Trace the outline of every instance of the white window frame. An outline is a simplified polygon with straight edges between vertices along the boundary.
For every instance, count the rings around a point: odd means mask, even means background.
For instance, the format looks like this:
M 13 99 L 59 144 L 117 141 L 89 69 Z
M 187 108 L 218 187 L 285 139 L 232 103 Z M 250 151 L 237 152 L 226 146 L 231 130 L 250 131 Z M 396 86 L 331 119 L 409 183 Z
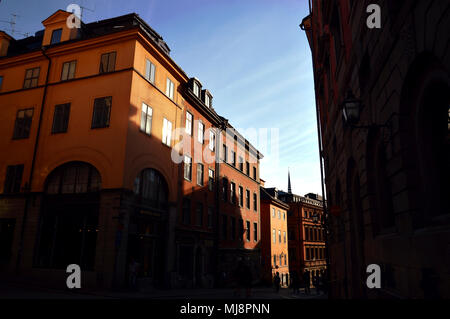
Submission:
M 197 82 L 195 81 L 194 80 L 193 87 L 193 91 L 196 96 L 199 97 L 200 89 L 200 88 Z
M 205 125 L 200 121 L 198 121 L 198 126 L 197 139 L 199 143 L 203 144 L 204 142 L 204 137 Z
M 140 130 L 146 134 L 151 136 L 152 118 L 152 108 L 145 103 L 143 101 L 141 109 L 141 117 Z
M 167 78 L 166 85 L 166 96 L 173 100 L 174 92 L 174 83 L 171 79 Z
M 194 115 L 189 112 L 186 112 L 186 117 L 185 130 L 188 135 L 192 136 L 192 132 L 193 116 Z M 190 121 L 189 119 L 190 116 Z
M 148 59 L 146 59 L 145 64 L 145 78 L 152 83 L 156 82 L 155 81 L 155 79 L 156 67 L 154 63 L 153 63 Z
M 172 122 L 164 118 L 163 120 L 162 139 L 163 144 L 164 144 L 170 147 L 171 146 Z
M 211 128 L 210 130 L 209 147 L 210 150 L 213 151 L 215 150 L 215 134 L 212 130 Z

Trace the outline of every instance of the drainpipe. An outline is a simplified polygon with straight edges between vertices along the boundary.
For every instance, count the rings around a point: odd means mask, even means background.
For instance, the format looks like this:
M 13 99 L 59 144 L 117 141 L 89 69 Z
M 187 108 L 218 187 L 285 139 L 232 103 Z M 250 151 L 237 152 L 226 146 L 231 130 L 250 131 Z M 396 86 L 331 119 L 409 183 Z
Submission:
M 219 225 L 220 221 L 220 167 L 221 135 L 222 131 L 226 131 L 227 121 L 224 123 L 220 123 L 220 124 L 216 131 L 215 162 L 215 221 L 215 225 L 213 248 L 213 252 L 214 256 L 213 258 L 214 266 L 213 264 L 214 276 L 214 287 L 218 288 L 221 281 L 221 276 L 219 273 L 219 239 L 220 229 Z M 225 137 L 226 140 L 226 134 Z
M 51 60 L 45 52 L 46 47 L 42 47 L 41 51 L 44 57 L 48 60 L 48 64 L 46 77 L 40 111 L 39 118 L 38 126 L 34 146 L 33 154 L 30 171 L 29 178 L 24 187 L 25 193 L 25 201 L 23 217 L 20 237 L 19 246 L 16 265 L 16 274 L 20 273 L 19 272 L 20 264 L 23 253 L 23 241 L 27 218 L 28 212 L 28 208 L 30 203 L 31 191 L 35 165 L 40 134 L 43 117 L 44 106 L 45 104 L 47 92 L 49 76 L 50 71 L 52 62 Z

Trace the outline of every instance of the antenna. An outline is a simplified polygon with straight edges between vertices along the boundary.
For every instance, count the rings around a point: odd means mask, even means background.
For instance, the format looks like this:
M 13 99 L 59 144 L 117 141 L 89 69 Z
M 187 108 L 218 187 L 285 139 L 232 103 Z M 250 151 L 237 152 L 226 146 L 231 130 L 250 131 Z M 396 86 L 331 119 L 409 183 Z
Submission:
M 83 11 L 86 10 L 91 12 L 95 12 L 95 8 L 93 9 L 89 9 L 91 8 L 86 7 L 82 4 L 79 5 L 79 6 L 81 9 L 80 16 L 80 20 L 83 21 L 82 19 L 83 17 Z M 84 3 L 84 1 L 81 2 Z
M 28 36 L 28 33 L 24 33 L 15 29 L 16 23 L 16 18 L 21 16 L 17 15 L 19 14 L 12 13 L 11 16 L 12 16 L 10 20 L 9 21 L 5 20 L 0 20 L 0 22 L 9 24 L 10 25 L 10 29 L 5 30 L 8 31 L 10 31 L 13 36 L 17 33 L 26 37 Z

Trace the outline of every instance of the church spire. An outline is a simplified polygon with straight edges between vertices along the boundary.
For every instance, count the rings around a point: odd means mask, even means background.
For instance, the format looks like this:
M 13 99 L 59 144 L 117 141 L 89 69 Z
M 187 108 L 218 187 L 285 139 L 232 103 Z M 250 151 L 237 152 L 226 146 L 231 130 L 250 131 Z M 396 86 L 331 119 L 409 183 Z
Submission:
M 288 193 L 291 194 L 292 192 L 291 185 L 290 176 L 289 167 L 288 170 Z

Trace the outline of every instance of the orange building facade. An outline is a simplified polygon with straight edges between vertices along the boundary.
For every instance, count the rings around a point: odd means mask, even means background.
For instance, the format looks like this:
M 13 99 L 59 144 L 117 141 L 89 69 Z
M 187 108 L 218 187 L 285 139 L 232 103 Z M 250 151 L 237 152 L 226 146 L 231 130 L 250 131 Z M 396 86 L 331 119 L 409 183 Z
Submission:
M 287 220 L 288 226 L 289 256 L 289 266 L 291 273 L 294 272 L 301 274 L 305 271 L 309 271 L 311 276 L 311 284 L 313 277 L 323 275 L 327 268 L 326 257 L 326 243 L 324 222 L 323 209 L 323 203 L 318 195 L 314 194 L 308 194 L 304 196 L 296 195 L 288 192 L 278 191 L 278 198 L 290 206 Z
M 66 23 L 69 13 L 59 10 L 42 22 L 45 29 L 26 39 L 16 40 L 0 31 L 0 117 L 1 121 L 0 156 L 0 268 L 4 274 L 19 274 L 21 278 L 33 278 L 57 285 L 65 285 L 67 264 L 80 264 L 84 286 L 122 286 L 127 285 L 128 265 L 132 259 L 139 263 L 139 282 L 140 286 L 209 286 L 217 283 L 220 272 L 231 271 L 218 261 L 221 250 L 230 252 L 227 267 L 232 267 L 235 258 L 244 258 L 259 268 L 259 206 L 230 205 L 221 199 L 223 191 L 230 192 L 229 185 L 223 190 L 222 180 L 227 179 L 243 190 L 244 201 L 248 189 L 254 202 L 259 203 L 259 161 L 263 156 L 212 108 L 212 93 L 202 89 L 200 81 L 190 77 L 169 57 L 170 50 L 160 36 L 135 14 L 81 25 L 80 29 L 70 29 Z M 222 160 L 223 144 L 232 144 L 251 169 L 246 170 Z M 231 218 L 222 219 L 222 215 L 235 216 L 236 240 L 221 239 L 217 230 L 226 229 L 231 233 Z M 243 221 L 244 230 L 238 234 L 240 217 Z M 254 229 L 249 240 L 245 232 Z M 197 148 L 203 149 L 197 159 Z M 250 221 L 250 229 L 245 228 Z
M 262 277 L 266 283 L 272 283 L 274 276 L 279 273 L 281 281 L 281 285 L 288 285 L 290 276 L 288 240 L 287 236 L 288 228 L 288 216 L 289 206 L 270 194 L 271 193 L 261 186 L 261 224 L 263 235 L 261 244 L 263 272 Z

